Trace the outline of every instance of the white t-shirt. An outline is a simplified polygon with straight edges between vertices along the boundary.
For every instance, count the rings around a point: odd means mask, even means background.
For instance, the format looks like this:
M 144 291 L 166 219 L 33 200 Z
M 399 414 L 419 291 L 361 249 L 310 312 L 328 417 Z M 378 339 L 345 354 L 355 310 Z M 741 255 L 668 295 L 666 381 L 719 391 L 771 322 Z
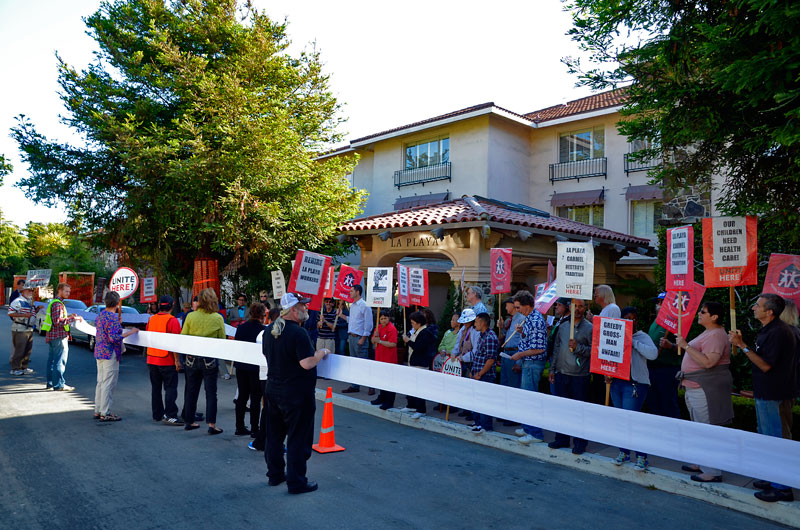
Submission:
M 604 317 L 617 318 L 621 318 L 621 311 L 618 305 L 611 303 L 601 310 L 599 316 Z

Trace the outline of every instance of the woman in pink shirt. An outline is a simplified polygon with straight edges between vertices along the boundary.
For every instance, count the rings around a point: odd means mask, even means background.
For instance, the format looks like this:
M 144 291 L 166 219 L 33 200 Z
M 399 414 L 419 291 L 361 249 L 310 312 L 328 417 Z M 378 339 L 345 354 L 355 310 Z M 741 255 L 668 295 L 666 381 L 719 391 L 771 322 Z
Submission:
M 732 377 L 729 369 L 731 348 L 727 334 L 722 324 L 724 312 L 722 304 L 715 302 L 706 302 L 701 307 L 697 318 L 700 325 L 706 330 L 690 342 L 678 336 L 675 343 L 685 351 L 681 366 L 682 383 L 685 388 L 685 400 L 692 421 L 710 424 L 721 425 L 729 423 L 733 417 L 733 411 L 731 399 Z M 685 465 L 681 468 L 692 473 L 691 480 L 701 482 L 721 482 L 722 474 L 721 470 L 704 466 Z

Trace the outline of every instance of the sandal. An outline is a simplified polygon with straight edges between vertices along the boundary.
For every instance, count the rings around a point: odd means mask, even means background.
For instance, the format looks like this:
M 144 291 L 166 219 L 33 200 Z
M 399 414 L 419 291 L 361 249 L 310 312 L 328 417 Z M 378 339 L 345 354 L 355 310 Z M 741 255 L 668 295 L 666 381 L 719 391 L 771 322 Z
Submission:
M 99 421 L 104 422 L 114 422 L 122 420 L 123 419 L 119 416 L 112 414 L 108 414 L 100 417 Z
M 96 420 L 100 420 L 102 416 L 100 414 L 96 413 L 93 415 L 93 419 Z

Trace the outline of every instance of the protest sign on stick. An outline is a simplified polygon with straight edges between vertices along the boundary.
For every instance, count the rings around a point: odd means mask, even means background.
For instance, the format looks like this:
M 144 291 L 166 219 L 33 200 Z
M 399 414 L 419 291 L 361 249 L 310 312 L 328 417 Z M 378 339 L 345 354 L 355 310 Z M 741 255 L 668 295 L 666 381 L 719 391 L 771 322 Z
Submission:
M 321 310 L 324 296 L 324 289 L 330 268 L 331 257 L 303 250 L 298 250 L 292 271 L 288 287 L 288 292 L 298 293 L 311 298 L 308 308 L 312 310 Z
M 408 267 L 408 291 L 410 304 L 426 307 L 429 307 L 429 295 L 428 270 L 416 267 Z
M 564 297 L 588 300 L 592 298 L 594 274 L 594 251 L 592 242 L 579 243 L 575 242 L 557 242 L 557 293 L 558 297 Z M 574 339 L 575 304 L 571 304 L 570 339 Z
M 285 279 L 282 270 L 277 270 L 275 271 L 271 271 L 272 286 L 273 294 L 274 299 L 279 302 L 281 298 L 286 292 Z
M 133 295 L 139 286 L 139 278 L 136 272 L 127 267 L 120 267 L 112 276 L 109 283 L 109 291 L 116 292 L 120 295 L 120 299 L 124 299 Z
M 148 277 L 142 279 L 142 286 L 140 294 L 140 302 L 144 304 L 145 303 L 157 302 L 156 288 L 157 290 L 157 281 L 156 277 Z
M 694 254 L 694 238 L 693 227 L 689 226 L 667 229 L 667 260 L 666 291 L 673 291 L 687 290 L 694 280 L 693 272 Z
M 590 366 L 590 372 L 620 379 L 630 380 L 631 353 L 633 328 L 632 321 L 598 316 L 592 321 L 593 327 L 593 333 Z M 606 394 L 605 405 L 609 406 L 610 383 L 606 383 Z
M 383 307 L 387 308 L 391 307 L 392 301 L 392 267 L 369 267 L 367 273 L 367 289 L 366 304 L 371 307 Z
M 409 269 L 407 266 L 397 263 L 397 279 L 398 305 L 399 305 L 405 308 L 410 306 L 409 286 Z
M 656 323 L 668 331 L 676 335 L 686 338 L 685 334 L 690 328 L 695 318 L 696 313 L 699 307 L 706 289 L 703 285 L 693 282 L 692 290 L 679 292 L 675 291 L 667 292 L 656 319 Z
M 774 293 L 784 298 L 793 300 L 798 307 L 800 307 L 800 256 L 796 255 L 782 254 L 771 254 L 762 292 L 765 293 Z
M 350 294 L 351 289 L 356 285 L 360 285 L 363 277 L 364 272 L 358 269 L 343 264 L 340 266 L 340 270 L 336 282 L 334 290 L 333 297 L 339 299 L 344 300 L 350 304 L 354 301 Z
M 511 291 L 511 276 L 512 254 L 512 249 L 508 248 L 492 248 L 490 251 L 490 293 L 493 294 L 507 293 Z
M 535 300 L 535 304 L 534 309 L 543 314 L 546 314 L 558 298 L 557 285 L 558 280 L 556 280 L 545 288 L 541 295 L 538 295 Z
M 462 368 L 461 361 L 456 357 L 451 356 L 444 362 L 440 371 L 444 374 L 459 377 L 461 377 L 462 372 Z M 449 421 L 450 405 L 447 405 L 445 421 Z
M 46 287 L 49 283 L 52 273 L 52 269 L 39 269 L 37 270 L 28 270 L 26 277 L 26 283 L 32 288 Z

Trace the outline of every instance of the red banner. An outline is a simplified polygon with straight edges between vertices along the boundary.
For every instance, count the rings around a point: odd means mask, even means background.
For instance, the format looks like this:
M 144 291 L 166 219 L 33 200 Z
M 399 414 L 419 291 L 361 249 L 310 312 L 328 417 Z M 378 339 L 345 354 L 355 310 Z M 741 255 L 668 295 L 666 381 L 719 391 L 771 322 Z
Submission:
M 751 285 L 757 284 L 757 219 L 753 217 L 716 217 L 703 219 L 703 245 L 705 284 L 707 288 Z
M 800 256 L 796 255 L 780 254 L 771 254 L 762 293 L 774 293 L 786 299 L 792 299 L 800 308 Z
M 667 230 L 666 246 L 667 250 L 667 256 L 666 291 L 672 291 L 687 290 L 694 280 L 694 235 L 692 226 L 684 226 Z
M 293 266 L 287 292 L 298 293 L 311 298 L 308 308 L 317 311 L 321 310 L 325 292 L 325 288 L 330 268 L 331 257 L 303 250 L 298 250 Z
M 681 335 L 685 338 L 694 321 L 696 313 L 699 307 L 706 289 L 703 285 L 693 282 L 693 291 L 671 291 L 667 293 L 656 319 L 656 323 L 674 334 L 678 334 L 679 307 L 678 305 L 679 293 L 682 293 L 682 308 L 680 312 L 681 318 Z
M 334 298 L 344 300 L 351 304 L 354 300 L 350 297 L 350 291 L 353 286 L 361 284 L 364 272 L 355 268 L 342 264 L 340 269 L 333 293 Z
M 590 367 L 590 372 L 630 381 L 630 374 L 632 347 L 633 322 L 629 320 L 595 316 L 592 322 L 593 328 L 593 334 Z
M 494 248 L 490 250 L 491 282 L 490 294 L 507 293 L 511 291 L 511 273 L 512 249 L 504 248 Z
M 557 279 L 548 286 L 541 295 L 536 297 L 534 309 L 543 314 L 546 314 L 558 298 L 557 293 Z

